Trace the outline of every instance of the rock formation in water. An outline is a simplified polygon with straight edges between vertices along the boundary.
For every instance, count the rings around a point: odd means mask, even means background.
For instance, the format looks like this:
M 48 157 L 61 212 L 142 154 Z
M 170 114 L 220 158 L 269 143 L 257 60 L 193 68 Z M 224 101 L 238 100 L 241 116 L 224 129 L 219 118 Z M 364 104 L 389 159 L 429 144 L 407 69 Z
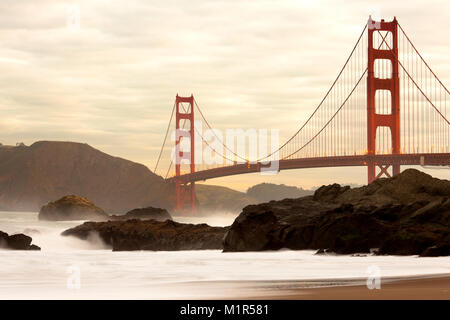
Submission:
M 288 199 L 256 205 L 247 206 L 233 223 L 224 240 L 224 251 L 249 251 L 272 250 L 287 248 L 296 250 L 303 249 L 321 249 L 343 254 L 358 253 L 369 253 L 371 249 L 378 248 L 378 254 L 435 256 L 450 255 L 450 181 L 437 179 L 417 170 L 409 169 L 392 178 L 379 179 L 366 186 L 352 189 L 335 184 L 319 188 L 313 195 L 297 199 Z
M 84 240 L 88 239 L 91 235 L 96 234 L 108 245 L 112 246 L 113 251 L 150 250 L 165 250 L 169 251 L 178 250 L 222 249 L 222 243 L 224 235 L 228 229 L 221 227 L 212 227 L 206 224 L 184 224 L 175 222 L 171 220 L 167 220 L 163 222 L 154 220 L 135 220 L 99 222 L 87 222 L 79 226 L 67 230 L 62 233 L 63 236 L 73 236 Z
M 40 247 L 36 246 L 37 245 L 32 244 L 32 238 L 28 236 L 23 234 L 19 234 L 9 235 L 7 233 L 0 231 L 0 248 L 2 249 L 21 250 L 41 250 Z
M 51 202 L 41 208 L 38 216 L 39 220 L 62 221 L 80 220 L 101 221 L 106 221 L 109 219 L 109 215 L 100 208 L 96 206 L 88 199 L 74 195 L 67 195 L 56 201 Z
M 147 220 L 151 220 L 151 219 L 159 221 L 172 220 L 171 216 L 166 210 L 161 208 L 148 207 L 146 208 L 142 208 L 134 209 L 130 211 L 123 215 L 112 215 L 108 218 L 111 220 L 127 220 L 132 219 Z
M 160 221 L 171 220 L 172 218 L 166 209 L 150 207 L 134 209 L 123 215 L 109 215 L 86 198 L 74 195 L 67 195 L 56 201 L 48 203 L 41 208 L 38 216 L 39 220 L 58 221 L 71 221 L 78 220 L 101 221 L 107 221 L 112 220 L 116 221 L 133 219 L 146 220 L 154 219 Z

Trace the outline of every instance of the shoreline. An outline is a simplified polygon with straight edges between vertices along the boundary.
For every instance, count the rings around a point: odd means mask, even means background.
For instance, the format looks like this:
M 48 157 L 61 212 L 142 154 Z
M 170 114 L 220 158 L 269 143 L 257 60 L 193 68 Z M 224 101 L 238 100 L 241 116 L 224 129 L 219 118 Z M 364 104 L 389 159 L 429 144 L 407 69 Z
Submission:
M 350 284 L 312 287 L 302 287 L 295 289 L 279 289 L 267 295 L 246 296 L 243 300 L 258 300 L 262 299 L 267 300 L 450 300 L 450 274 L 441 274 L 439 275 L 431 275 L 388 278 L 381 279 L 381 284 L 380 289 L 368 289 L 365 283 L 366 279 L 344 279 L 328 280 L 332 283 L 345 282 L 354 283 Z M 300 281 L 296 281 L 290 285 L 300 284 Z

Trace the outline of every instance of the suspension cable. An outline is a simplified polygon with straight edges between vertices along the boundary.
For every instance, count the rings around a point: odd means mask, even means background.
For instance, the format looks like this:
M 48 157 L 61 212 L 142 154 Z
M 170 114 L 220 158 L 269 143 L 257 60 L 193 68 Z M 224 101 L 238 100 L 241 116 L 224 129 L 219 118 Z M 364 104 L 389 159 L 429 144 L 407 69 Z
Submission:
M 164 139 L 159 155 L 153 172 L 156 173 L 156 171 L 158 167 L 160 161 L 164 148 L 168 135 L 172 121 L 173 117 L 175 111 L 176 103 L 174 102 L 168 126 L 166 130 L 165 136 Z
M 416 48 L 399 23 L 398 25 L 403 34 L 406 38 L 412 47 L 424 63 L 429 70 L 441 85 L 445 90 L 448 94 L 450 94 L 449 90 L 446 87 L 437 76 L 429 66 L 425 60 Z
M 282 159 L 284 159 L 288 158 L 297 153 L 303 149 L 308 145 L 326 128 L 336 116 L 338 113 L 344 106 L 354 91 L 361 81 L 364 76 L 368 70 L 368 68 L 366 68 L 356 84 L 351 91 L 344 101 L 341 105 L 333 115 L 321 129 L 320 131 L 316 133 L 313 137 L 302 146 L 287 156 Z M 378 49 L 380 49 L 388 34 L 387 32 L 384 36 L 380 34 L 382 38 L 381 44 L 379 45 Z
M 361 81 L 364 77 L 368 70 L 367 67 L 356 84 L 341 105 L 336 111 L 333 115 L 321 129 L 321 130 L 316 133 L 312 138 L 301 147 L 294 152 L 282 158 L 282 160 L 284 160 L 292 156 L 297 153 L 303 149 L 308 145 L 326 128 L 341 110 L 344 106 L 355 90 Z
M 194 99 L 195 106 L 196 106 L 201 116 L 207 125 L 209 129 L 211 129 L 216 138 L 219 140 L 226 150 L 230 151 L 234 155 L 242 160 L 243 160 L 246 162 L 250 161 L 249 160 L 240 156 L 233 151 L 229 149 L 217 135 L 209 123 L 206 119 L 197 103 L 198 102 Z
M 341 69 L 338 75 L 324 97 L 314 111 L 310 116 L 292 137 L 287 140 L 284 144 L 275 151 L 274 151 L 265 157 L 259 159 L 256 161 L 260 161 L 268 158 L 277 153 L 291 141 L 296 136 L 301 132 L 317 112 L 320 108 L 334 87 L 346 67 L 357 47 L 367 28 L 367 24 L 366 24 L 357 41 L 346 61 L 344 65 Z
M 208 148 L 212 150 L 216 153 L 221 157 L 226 160 L 230 161 L 230 162 L 234 163 L 235 162 L 231 159 L 225 156 L 220 152 L 213 148 L 198 130 L 194 125 L 194 129 L 201 139 L 208 147 Z M 165 177 L 166 179 L 168 175 L 173 164 L 173 162 L 171 159 L 171 163 Z M 185 105 L 181 104 L 182 107 L 184 112 L 186 113 L 187 111 L 184 106 Z M 186 119 L 183 125 L 183 130 L 184 128 L 184 124 L 186 123 Z
M 450 124 L 450 122 L 440 111 L 433 103 L 428 97 L 422 90 L 406 69 L 398 58 L 398 57 L 393 50 L 394 49 L 391 49 L 388 43 L 383 39 L 383 42 L 385 42 L 387 46 L 392 52 L 399 64 L 413 83 L 425 98 L 433 107 L 444 120 L 445 122 L 446 120 L 447 124 Z M 377 30 L 380 35 L 382 34 Z

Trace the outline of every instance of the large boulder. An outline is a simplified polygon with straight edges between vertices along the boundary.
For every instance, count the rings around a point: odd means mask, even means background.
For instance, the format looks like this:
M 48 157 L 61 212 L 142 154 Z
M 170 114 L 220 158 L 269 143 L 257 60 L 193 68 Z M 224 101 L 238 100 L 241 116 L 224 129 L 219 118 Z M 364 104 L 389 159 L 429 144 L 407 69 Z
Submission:
M 150 207 L 145 207 L 147 208 L 142 208 L 134 209 L 130 211 L 123 215 L 114 215 L 110 216 L 110 220 L 127 220 L 132 219 L 147 220 L 151 220 L 151 219 L 159 221 L 172 220 L 171 216 L 166 209 Z
M 67 195 L 56 201 L 48 203 L 41 208 L 38 216 L 39 220 L 62 221 L 80 220 L 101 221 L 106 221 L 109 219 L 109 215 L 86 198 L 74 195 Z
M 132 220 L 100 222 L 86 222 L 79 226 L 67 230 L 62 233 L 63 236 L 73 236 L 85 240 L 89 239 L 94 234 L 98 235 L 106 244 L 111 246 L 114 251 L 147 250 L 152 250 L 156 251 L 161 250 L 167 251 L 184 250 L 222 249 L 222 244 L 223 238 L 228 228 L 220 227 L 212 227 L 206 224 L 188 224 L 178 223 L 171 220 L 167 220 L 163 222 L 154 220 L 140 220 L 134 219 Z
M 38 246 L 30 244 L 32 243 L 32 238 L 28 236 L 23 234 L 19 234 L 9 235 L 7 233 L 0 231 L 0 248 L 4 249 L 21 250 L 41 250 Z
M 247 206 L 233 223 L 224 240 L 224 251 L 247 251 L 274 250 L 282 248 L 297 249 L 320 249 L 344 254 L 357 253 L 369 253 L 371 249 L 378 248 L 379 254 L 412 255 L 432 256 L 441 255 L 449 255 L 450 239 L 450 181 L 437 179 L 417 170 L 409 169 L 392 178 L 377 180 L 366 186 L 353 189 L 336 184 L 321 187 L 311 196 L 295 199 L 288 199 L 257 205 Z

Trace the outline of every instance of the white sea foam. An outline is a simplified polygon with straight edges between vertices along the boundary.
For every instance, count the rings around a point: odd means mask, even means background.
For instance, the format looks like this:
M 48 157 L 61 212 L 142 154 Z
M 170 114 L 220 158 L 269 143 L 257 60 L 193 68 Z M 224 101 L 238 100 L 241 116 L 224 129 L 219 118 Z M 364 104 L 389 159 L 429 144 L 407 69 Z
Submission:
M 0 212 L 0 230 L 10 233 L 22 232 L 27 228 L 38 230 L 40 234 L 32 234 L 33 242 L 42 247 L 42 251 L 36 252 L 0 250 L 0 299 L 18 298 L 27 299 L 166 299 L 240 297 L 270 294 L 274 289 L 307 286 L 340 285 L 346 284 L 345 279 L 359 279 L 362 283 L 367 276 L 367 268 L 374 265 L 380 268 L 382 277 L 396 277 L 420 275 L 432 275 L 450 273 L 450 257 L 428 258 L 389 256 L 367 256 L 363 257 L 314 255 L 314 251 L 296 251 L 284 250 L 268 252 L 224 253 L 218 250 L 165 252 L 113 252 L 105 247 L 99 239 L 90 242 L 60 236 L 60 232 L 81 222 L 38 222 L 36 213 L 10 213 Z M 68 279 L 75 275 L 68 270 L 80 270 L 80 289 L 71 289 L 67 287 Z M 180 219 L 188 222 L 208 222 L 213 225 L 218 223 L 196 219 Z

